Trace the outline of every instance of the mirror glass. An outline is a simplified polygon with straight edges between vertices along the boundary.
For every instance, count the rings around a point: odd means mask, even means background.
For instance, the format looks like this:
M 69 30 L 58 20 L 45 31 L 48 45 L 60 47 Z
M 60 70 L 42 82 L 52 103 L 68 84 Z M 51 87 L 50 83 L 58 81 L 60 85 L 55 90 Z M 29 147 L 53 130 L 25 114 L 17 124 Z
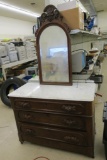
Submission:
M 68 58 L 68 46 L 66 33 L 64 31 L 61 27 L 53 25 L 54 26 L 50 26 L 44 29 L 40 36 L 39 44 L 40 48 L 40 56 L 41 66 L 42 78 L 43 82 L 69 82 L 69 75 Z

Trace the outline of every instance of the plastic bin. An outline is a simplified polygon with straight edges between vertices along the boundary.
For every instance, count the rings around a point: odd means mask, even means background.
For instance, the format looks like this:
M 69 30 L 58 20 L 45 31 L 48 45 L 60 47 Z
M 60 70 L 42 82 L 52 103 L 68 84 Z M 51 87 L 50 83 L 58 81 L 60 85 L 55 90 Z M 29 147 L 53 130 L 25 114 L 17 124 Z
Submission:
M 26 76 L 22 78 L 24 79 L 23 80 L 26 82 L 34 76 Z

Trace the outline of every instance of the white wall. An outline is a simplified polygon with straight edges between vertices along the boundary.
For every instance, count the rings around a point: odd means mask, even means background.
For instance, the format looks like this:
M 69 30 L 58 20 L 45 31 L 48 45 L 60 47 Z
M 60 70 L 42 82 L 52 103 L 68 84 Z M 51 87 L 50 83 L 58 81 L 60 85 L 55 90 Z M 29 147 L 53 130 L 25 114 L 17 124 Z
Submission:
M 107 11 L 103 11 L 105 12 L 98 12 L 98 28 L 99 26 L 101 31 L 106 31 L 107 33 Z
M 50 0 L 45 0 L 45 6 L 46 6 L 50 4 Z
M 33 34 L 32 28 L 34 24 L 35 23 L 31 22 L 20 20 L 7 17 L 0 16 L 0 39 L 5 38 L 16 38 L 20 37 L 23 38 L 25 36 L 32 36 Z

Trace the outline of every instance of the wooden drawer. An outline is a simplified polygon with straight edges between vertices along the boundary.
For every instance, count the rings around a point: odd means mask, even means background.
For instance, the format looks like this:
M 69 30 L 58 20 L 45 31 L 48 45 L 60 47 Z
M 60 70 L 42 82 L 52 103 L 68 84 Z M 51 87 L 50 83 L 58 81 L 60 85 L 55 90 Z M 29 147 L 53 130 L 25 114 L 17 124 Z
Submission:
M 31 112 L 25 111 L 27 112 L 22 111 L 18 111 L 17 113 L 18 121 L 27 122 L 33 123 L 44 124 L 57 126 L 69 128 L 81 130 L 86 131 L 90 129 L 90 131 L 92 130 L 90 126 L 92 126 L 93 120 L 93 118 L 91 117 L 86 117 L 88 118 L 75 116 L 65 115 L 57 114 L 47 113 L 35 112 Z
M 92 102 L 80 102 L 64 101 L 57 101 L 53 100 L 55 101 L 49 100 L 51 101 L 35 100 L 23 101 L 19 99 L 19 100 L 14 101 L 14 109 L 29 110 L 44 111 L 58 112 L 65 113 L 73 114 L 78 115 L 93 115 L 93 111 Z
M 20 124 L 19 127 L 20 125 L 20 130 L 22 135 L 28 135 L 33 138 L 34 137 L 35 137 L 52 140 L 63 142 L 79 146 L 92 146 L 92 141 L 87 137 L 87 133 L 83 132 L 72 132 L 74 131 L 70 132 L 69 130 L 64 130 L 53 128 L 39 126 L 35 125 L 36 126 L 30 125 Z M 48 141 L 47 142 L 48 144 Z

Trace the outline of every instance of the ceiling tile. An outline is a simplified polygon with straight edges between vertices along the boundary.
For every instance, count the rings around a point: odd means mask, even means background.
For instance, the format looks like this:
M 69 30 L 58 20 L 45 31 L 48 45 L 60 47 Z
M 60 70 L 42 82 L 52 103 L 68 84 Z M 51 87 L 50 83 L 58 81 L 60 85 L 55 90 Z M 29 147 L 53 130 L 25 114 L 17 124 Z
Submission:
M 43 10 L 45 6 L 45 0 L 20 0 L 22 1 L 16 0 L 1 0 L 1 2 L 9 4 L 15 6 L 22 8 L 26 10 L 28 10 L 33 12 L 42 13 Z M 36 4 L 35 5 L 31 5 L 32 2 Z
M 96 11 L 107 10 L 107 0 L 92 0 L 94 6 L 96 10 Z

